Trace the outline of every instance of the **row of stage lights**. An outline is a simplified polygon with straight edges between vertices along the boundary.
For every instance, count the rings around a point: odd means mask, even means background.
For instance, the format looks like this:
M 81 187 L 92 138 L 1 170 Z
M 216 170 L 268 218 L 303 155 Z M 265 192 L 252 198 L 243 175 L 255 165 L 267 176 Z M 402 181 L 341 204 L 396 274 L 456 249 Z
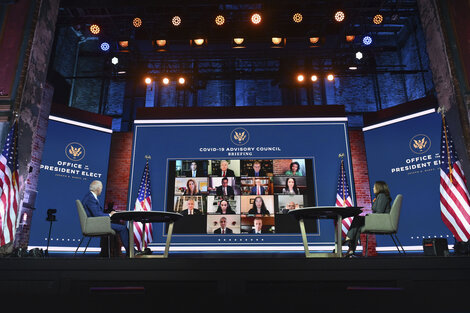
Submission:
M 259 13 L 252 13 L 250 20 L 253 25 L 259 25 L 262 21 L 262 15 Z M 334 20 L 339 23 L 340 23 L 346 20 L 346 15 L 344 11 L 337 11 L 334 15 Z M 208 42 L 205 38 L 200 37 L 191 40 L 190 43 L 196 46 L 201 46 Z M 171 24 L 175 27 L 180 27 L 183 21 L 181 17 L 176 15 L 171 18 Z M 273 45 L 280 46 L 285 43 L 286 39 L 279 36 L 273 36 L 272 41 Z M 221 26 L 225 24 L 226 18 L 220 14 L 215 17 L 214 21 L 217 26 Z M 100 34 L 101 30 L 100 26 L 97 24 L 92 24 L 89 29 L 92 34 L 96 35 Z M 301 23 L 304 19 L 301 13 L 298 12 L 292 15 L 292 19 L 294 23 Z M 242 47 L 244 40 L 246 39 L 240 36 L 232 39 L 235 47 Z M 143 23 L 142 19 L 139 17 L 135 17 L 132 22 L 132 25 L 136 28 L 142 27 Z M 384 19 L 381 14 L 376 14 L 372 20 L 374 24 L 378 25 L 382 23 Z M 368 45 L 372 44 L 372 38 L 369 34 L 362 37 L 362 42 L 364 45 Z M 167 43 L 165 39 L 156 39 L 155 44 L 159 47 L 165 47 Z M 314 45 L 318 43 L 321 38 L 317 36 L 310 36 L 309 39 L 310 43 Z M 108 51 L 110 47 L 109 43 L 103 42 L 100 47 L 104 51 Z M 346 35 L 346 41 L 351 42 L 355 40 L 355 35 L 349 34 L 351 35 Z M 119 43 L 122 48 L 126 48 L 128 45 L 128 41 L 120 41 Z
M 339 23 L 346 21 L 346 13 L 343 11 L 336 11 L 333 16 L 335 21 Z M 251 23 L 255 25 L 261 24 L 263 19 L 261 13 L 253 13 L 250 18 Z M 179 27 L 183 24 L 183 20 L 181 16 L 176 15 L 171 18 L 171 24 L 175 27 Z M 218 26 L 222 26 L 226 23 L 226 18 L 221 13 L 214 18 L 214 23 Z M 304 20 L 303 15 L 299 12 L 295 12 L 292 17 L 293 22 L 299 24 Z M 374 24 L 379 25 L 383 22 L 384 18 L 381 14 L 377 14 L 373 17 L 372 21 Z M 140 28 L 143 24 L 143 20 L 139 17 L 135 17 L 132 22 L 132 25 L 136 28 Z M 92 24 L 90 27 L 90 32 L 96 35 L 100 33 L 101 29 L 98 24 Z
M 281 48 L 285 46 L 288 38 L 277 36 L 271 37 L 272 46 Z M 243 37 L 236 37 L 232 39 L 232 44 L 233 48 L 244 48 L 245 38 Z M 198 47 L 201 47 L 207 44 L 207 39 L 201 37 L 201 38 L 190 39 L 190 45 Z M 160 50 L 158 51 L 164 51 L 168 44 L 168 41 L 165 39 L 158 39 L 154 41 L 155 46 Z M 320 37 L 309 37 L 308 44 L 312 47 L 316 47 L 320 45 Z M 367 35 L 362 38 L 362 43 L 366 46 L 370 46 L 373 41 L 372 36 Z M 108 42 L 101 42 L 100 47 L 103 52 L 108 52 L 112 46 Z M 119 41 L 118 44 L 121 49 L 127 49 L 129 46 L 129 41 Z M 355 39 L 355 35 L 346 35 L 346 42 L 353 42 Z
M 297 74 L 296 78 L 296 82 L 300 84 L 306 83 L 308 80 L 308 75 L 302 74 Z M 185 77 L 181 76 L 176 80 L 176 82 L 179 86 L 183 86 L 187 83 L 187 79 Z M 161 84 L 166 86 L 170 84 L 171 80 L 169 76 L 165 76 L 161 78 Z M 316 83 L 320 78 L 321 77 L 315 74 L 311 74 L 310 76 L 310 80 L 312 83 Z M 150 85 L 155 80 L 151 77 L 147 75 L 144 79 L 145 84 Z M 333 73 L 329 73 L 324 77 L 330 82 L 334 81 L 335 77 Z

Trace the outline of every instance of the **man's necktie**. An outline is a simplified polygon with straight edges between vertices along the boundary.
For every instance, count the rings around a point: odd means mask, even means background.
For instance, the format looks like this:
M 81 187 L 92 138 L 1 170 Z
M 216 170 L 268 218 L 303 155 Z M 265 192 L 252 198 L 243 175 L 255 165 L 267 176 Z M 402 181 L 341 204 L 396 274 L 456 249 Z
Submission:
M 222 233 L 223 234 L 225 234 L 225 230 L 223 228 Z
M 259 172 L 255 172 L 255 176 L 258 177 L 259 176 Z
M 226 176 L 226 172 L 224 171 L 223 170 L 223 175 L 221 176 Z
M 224 187 L 224 195 L 227 195 L 227 187 Z
M 260 187 L 257 187 L 257 195 L 258 195 L 262 194 L 260 192 Z

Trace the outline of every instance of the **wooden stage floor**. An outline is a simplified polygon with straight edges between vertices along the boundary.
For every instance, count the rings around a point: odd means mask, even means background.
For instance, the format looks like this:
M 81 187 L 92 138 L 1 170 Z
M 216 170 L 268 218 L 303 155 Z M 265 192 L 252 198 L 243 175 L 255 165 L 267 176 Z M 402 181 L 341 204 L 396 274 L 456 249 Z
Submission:
M 166 307 L 175 312 L 233 311 L 240 312 L 303 312 L 306 305 L 313 312 L 470 312 L 470 256 L 428 257 L 419 254 L 408 256 L 388 255 L 365 258 L 341 259 L 304 258 L 302 254 L 274 254 L 255 254 L 199 255 L 171 254 L 168 259 L 137 259 L 63 256 L 57 255 L 46 258 L 0 258 L 0 291 L 4 299 L 19 298 L 19 306 L 25 308 L 29 306 L 43 313 L 47 309 L 77 308 L 84 312 L 104 312 L 141 309 L 145 307 L 154 307 L 156 311 Z

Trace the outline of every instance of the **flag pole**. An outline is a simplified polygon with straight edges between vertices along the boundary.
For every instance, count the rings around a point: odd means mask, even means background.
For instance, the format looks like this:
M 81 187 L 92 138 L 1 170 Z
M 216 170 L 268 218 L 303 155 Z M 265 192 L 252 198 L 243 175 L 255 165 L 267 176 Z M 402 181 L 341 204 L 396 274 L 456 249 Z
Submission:
M 147 248 L 146 235 L 146 231 L 147 225 L 143 224 L 143 231 L 142 246 L 144 249 Z M 147 187 L 148 175 L 149 175 L 148 171 L 146 171 L 145 184 L 145 189 L 144 198 L 145 200 L 145 196 L 147 193 Z M 148 167 L 148 163 L 151 158 L 151 156 L 149 155 L 145 155 L 146 163 L 146 167 Z
M 337 156 L 341 159 L 341 177 L 344 177 L 344 153 L 342 153 Z M 345 206 L 345 183 L 344 179 L 342 183 L 343 187 L 342 190 L 343 202 L 343 206 Z
M 453 183 L 453 181 L 452 177 L 453 177 L 452 173 L 453 169 L 451 165 L 451 162 L 449 148 L 447 132 L 447 129 L 445 119 L 445 108 L 441 107 L 438 110 L 439 113 L 441 113 L 441 117 L 442 119 L 444 132 L 446 145 L 446 150 L 448 161 L 449 172 L 449 176 L 451 184 Z

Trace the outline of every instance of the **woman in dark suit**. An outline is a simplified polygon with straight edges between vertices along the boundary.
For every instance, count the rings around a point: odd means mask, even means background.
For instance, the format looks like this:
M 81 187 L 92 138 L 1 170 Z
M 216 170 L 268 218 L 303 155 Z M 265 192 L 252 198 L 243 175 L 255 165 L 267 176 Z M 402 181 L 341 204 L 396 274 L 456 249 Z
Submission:
M 300 192 L 297 186 L 295 178 L 291 177 L 290 177 L 286 179 L 285 186 L 282 190 L 282 194 L 289 195 L 296 195 L 300 194 Z
M 216 211 L 217 214 L 234 214 L 236 213 L 231 207 L 228 201 L 224 199 L 220 201 L 218 207 Z
M 373 190 L 375 197 L 373 201 L 372 209 L 372 213 L 389 213 L 391 209 L 391 200 L 389 188 L 387 184 L 383 181 L 376 181 L 374 185 Z M 365 216 L 355 216 L 352 222 L 349 230 L 343 244 L 348 244 L 348 250 L 345 257 L 352 257 L 354 254 L 357 244 L 357 243 L 360 238 L 360 228 L 364 225 L 365 221 Z
M 256 197 L 253 203 L 253 204 L 252 208 L 248 211 L 248 214 L 254 214 L 252 215 L 259 214 L 266 215 L 270 215 L 270 213 L 267 209 L 265 205 L 264 201 L 262 197 Z

